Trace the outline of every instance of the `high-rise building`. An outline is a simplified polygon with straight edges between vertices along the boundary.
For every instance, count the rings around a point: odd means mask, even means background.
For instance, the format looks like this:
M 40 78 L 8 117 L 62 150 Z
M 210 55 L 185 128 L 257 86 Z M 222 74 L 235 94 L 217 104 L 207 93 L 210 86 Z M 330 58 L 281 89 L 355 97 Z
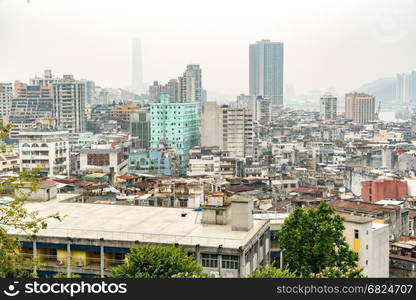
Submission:
M 53 85 L 54 93 L 54 114 L 57 120 L 58 128 L 67 130 L 71 133 L 77 133 L 85 131 L 85 83 L 75 80 L 72 75 L 64 75 L 63 80 Z
M 253 155 L 253 115 L 252 110 L 245 108 L 232 108 L 226 105 L 219 107 L 218 108 L 215 102 L 207 102 L 203 104 L 202 110 L 201 133 L 201 147 L 211 147 L 216 146 L 223 150 L 228 151 L 231 157 L 240 158 Z
M 410 103 L 412 106 L 416 106 L 416 71 L 412 71 L 410 74 Z
M 365 123 L 370 122 L 375 120 L 375 97 L 367 94 L 361 93 L 350 93 L 345 95 L 345 118 L 351 120 L 355 123 Z
M 94 104 L 96 103 L 95 96 L 95 82 L 90 80 L 84 79 L 79 80 L 84 83 L 85 87 L 85 104 Z
M 179 84 L 178 80 L 174 79 L 172 79 L 163 87 L 162 92 L 168 94 L 169 96 L 170 102 L 180 102 L 179 99 Z
M 271 120 L 271 102 L 269 99 L 265 99 L 261 96 L 259 96 L 254 100 L 253 111 L 253 115 L 254 119 L 258 122 L 270 122 Z
M 40 85 L 29 85 L 16 81 L 14 84 L 15 90 L 14 97 L 10 103 L 10 122 L 12 123 L 12 127 L 10 131 L 10 138 L 16 138 L 21 130 L 35 127 L 37 123 L 45 121 L 46 119 L 50 120 L 52 129 L 56 126 L 56 122 L 54 112 L 53 88 L 51 84 L 42 86 Z
M 181 174 L 185 174 L 189 157 L 189 151 L 191 148 L 200 144 L 200 130 L 199 107 L 199 102 L 185 103 L 172 103 L 169 99 L 169 95 L 161 93 L 160 98 L 160 102 L 150 104 L 151 118 L 151 148 L 170 148 L 175 149 L 179 160 L 179 171 Z
M 408 105 L 416 106 L 416 71 L 412 71 L 410 74 L 402 73 L 396 75 L 396 104 L 400 105 L 410 106 Z
M 182 77 L 179 77 L 179 88 L 180 102 L 202 102 L 202 70 L 198 64 L 191 64 L 186 66 L 187 68 Z
M 143 93 L 145 89 L 144 90 L 143 75 L 142 53 L 142 48 L 141 41 L 138 37 L 132 39 L 132 88 L 133 92 L 138 93 Z
M 46 86 L 51 85 L 60 81 L 61 79 L 57 77 L 53 77 L 52 72 L 50 69 L 46 69 L 48 70 L 44 70 L 44 74 L 43 77 L 41 77 L 35 76 L 35 77 L 30 79 L 29 82 L 30 85 L 42 86 Z
M 132 139 L 132 143 L 134 148 L 143 149 L 148 149 L 150 145 L 150 137 L 151 117 L 149 109 L 140 109 L 139 111 L 134 113 L 131 117 L 131 126 L 130 131 Z
M 337 116 L 337 97 L 331 94 L 327 93 L 320 98 L 320 115 L 323 120 L 336 120 Z
M 258 95 L 271 100 L 271 103 L 274 107 L 283 105 L 283 82 L 284 48 L 283 43 L 272 42 L 269 40 L 262 40 L 249 45 L 249 91 L 250 95 L 254 100 Z
M 10 111 L 10 108 L 11 100 L 13 96 L 13 90 L 12 83 L 0 83 L 0 115 L 2 116 L 9 115 Z
M 160 98 L 160 94 L 162 93 L 163 87 L 162 85 L 157 82 L 159 81 L 155 81 L 154 80 L 153 85 L 149 86 L 149 103 L 155 103 L 159 102 Z
M 411 84 L 411 76 L 408 74 L 402 73 L 396 75 L 396 103 L 400 105 L 409 105 L 411 101 L 411 89 L 412 91 Z

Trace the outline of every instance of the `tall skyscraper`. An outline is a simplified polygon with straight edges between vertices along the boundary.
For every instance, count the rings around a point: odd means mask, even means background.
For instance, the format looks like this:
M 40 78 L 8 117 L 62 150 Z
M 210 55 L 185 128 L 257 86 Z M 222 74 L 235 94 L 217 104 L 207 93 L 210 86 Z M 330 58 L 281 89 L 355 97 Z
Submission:
M 202 102 L 202 70 L 198 64 L 191 64 L 186 66 L 187 68 L 182 77 L 179 77 L 179 88 L 180 102 Z
M 64 75 L 63 80 L 53 85 L 54 91 L 54 104 L 55 116 L 57 120 L 58 128 L 67 130 L 71 133 L 77 133 L 85 131 L 85 83 L 75 80 L 72 75 Z
M 138 37 L 132 39 L 132 88 L 133 92 L 138 93 L 143 93 L 145 89 L 144 90 L 143 75 L 142 53 L 142 48 L 141 41 Z
M 412 92 L 411 83 L 411 76 L 408 74 L 402 73 L 396 75 L 396 104 L 401 105 L 409 105 L 411 102 L 411 90 Z
M 13 96 L 13 92 L 12 83 L 0 83 L 0 115 L 2 116 L 9 115 L 10 109 L 11 100 Z
M 410 103 L 412 106 L 416 106 L 416 71 L 412 71 L 410 75 L 410 86 L 411 84 L 410 93 Z
M 284 47 L 283 43 L 272 42 L 269 40 L 262 40 L 249 45 L 249 93 L 253 100 L 260 96 L 264 98 L 271 99 L 272 106 L 283 106 L 283 77 L 284 55 Z
M 96 103 L 95 96 L 95 82 L 90 80 L 84 79 L 79 80 L 84 83 L 85 87 L 85 103 L 88 104 L 94 104 Z
M 345 118 L 351 120 L 355 123 L 365 123 L 370 122 L 375 120 L 375 97 L 367 94 L 361 93 L 350 93 L 345 95 Z
M 337 116 L 337 97 L 329 93 L 327 93 L 320 98 L 320 114 L 322 119 L 325 120 L 336 120 Z
M 396 75 L 396 104 L 401 105 L 412 106 L 416 106 L 416 71 L 412 71 L 411 73 L 401 73 Z

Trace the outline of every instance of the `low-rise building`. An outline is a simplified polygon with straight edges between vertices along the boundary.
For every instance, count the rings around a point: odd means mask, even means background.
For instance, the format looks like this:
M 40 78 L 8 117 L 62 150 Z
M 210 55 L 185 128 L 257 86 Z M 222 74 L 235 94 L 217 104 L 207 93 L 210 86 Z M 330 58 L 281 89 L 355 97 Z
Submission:
M 45 202 L 29 203 L 24 206 L 30 211 L 39 211 L 40 216 L 57 211 L 66 216 L 62 221 L 49 218 L 47 228 L 38 232 L 35 238 L 27 236 L 11 229 L 9 233 L 18 237 L 22 244 L 22 256 L 29 258 L 37 258 L 40 262 L 39 273 L 49 276 L 57 272 L 64 272 L 103 277 L 108 274 L 111 267 L 121 264 L 125 261 L 125 255 L 133 245 L 180 245 L 189 253 L 195 256 L 196 260 L 211 277 L 247 277 L 261 266 L 269 264 L 270 246 L 269 220 L 253 220 L 252 210 L 252 199 L 245 197 L 238 197 L 231 199 L 225 210 L 231 210 L 227 214 L 230 218 L 214 224 L 203 221 L 204 207 L 201 212 L 184 208 L 171 208 L 97 204 L 71 203 L 59 201 L 64 197 L 71 197 L 64 194 L 58 194 L 58 200 Z M 97 209 L 101 212 L 97 216 Z
M 106 173 L 110 173 L 112 168 L 115 174 L 123 175 L 127 173 L 127 162 L 123 156 L 123 152 L 122 148 L 118 145 L 114 146 L 110 144 L 93 144 L 86 148 L 82 148 L 80 151 L 80 171 L 84 172 L 93 171 L 98 171 Z
M 44 176 L 65 175 L 69 176 L 69 152 L 68 131 L 62 131 L 32 128 L 19 133 L 19 147 L 20 167 L 20 171 L 29 171 L 36 168 L 40 168 L 39 174 Z

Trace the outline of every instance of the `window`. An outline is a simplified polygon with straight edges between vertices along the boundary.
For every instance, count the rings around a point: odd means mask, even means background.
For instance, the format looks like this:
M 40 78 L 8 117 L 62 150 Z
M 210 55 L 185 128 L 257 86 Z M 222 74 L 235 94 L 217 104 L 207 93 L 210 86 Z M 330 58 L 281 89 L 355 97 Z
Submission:
M 46 255 L 51 256 L 57 256 L 57 249 L 48 249 L 47 252 L 48 254 Z
M 120 260 L 120 261 L 125 259 L 125 254 L 123 253 L 115 253 L 114 255 L 114 259 L 116 260 Z
M 359 230 L 355 229 L 354 232 L 354 239 L 359 239 Z
M 218 266 L 218 255 L 214 254 L 202 254 L 202 265 L 203 267 L 212 268 L 217 268 Z
M 238 256 L 228 255 L 223 255 L 222 258 L 222 268 L 225 269 L 238 269 L 239 265 L 239 260 Z

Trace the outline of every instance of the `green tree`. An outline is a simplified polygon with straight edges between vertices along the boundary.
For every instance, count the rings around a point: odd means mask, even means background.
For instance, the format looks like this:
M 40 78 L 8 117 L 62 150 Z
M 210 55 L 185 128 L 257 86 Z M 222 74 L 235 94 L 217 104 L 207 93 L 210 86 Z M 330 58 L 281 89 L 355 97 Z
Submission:
M 40 230 L 46 228 L 48 219 L 53 218 L 60 219 L 59 214 L 52 214 L 41 218 L 36 211 L 30 212 L 25 209 L 24 204 L 31 192 L 35 191 L 39 181 L 36 174 L 40 171 L 36 169 L 28 172 L 22 172 L 17 176 L 2 177 L 0 180 L 0 196 L 12 196 L 12 201 L 6 202 L 0 204 L 0 278 L 11 277 L 20 277 L 35 276 L 29 269 L 33 270 L 37 263 L 34 259 L 28 260 L 23 259 L 21 253 L 21 246 L 15 237 L 9 234 L 10 231 L 31 236 L 35 234 Z M 0 141 L 6 138 L 11 125 L 0 126 Z M 30 188 L 28 193 L 16 195 L 13 191 L 24 186 Z M 7 146 L 3 144 L 0 147 L 1 154 L 8 151 Z
M 298 275 L 304 277 L 310 277 L 311 275 L 320 273 L 327 268 L 337 267 L 342 273 L 357 266 L 358 254 L 351 251 L 343 235 L 344 228 L 343 218 L 331 207 L 326 202 L 322 202 L 315 208 L 309 208 L 305 210 L 300 208 L 296 208 L 285 221 L 278 235 L 280 246 L 283 251 L 283 256 L 284 266 Z
M 290 271 L 286 269 L 282 269 L 276 268 L 272 265 L 268 265 L 268 266 L 260 268 L 250 275 L 249 274 L 249 278 L 295 278 L 297 277 L 295 273 Z
M 117 278 L 160 278 L 185 277 L 189 278 L 194 277 L 204 277 L 205 275 L 202 271 L 202 267 L 197 263 L 195 259 L 187 254 L 182 247 L 168 246 L 133 246 L 130 251 L 126 256 L 126 262 L 120 266 L 114 267 L 111 271 L 110 277 Z
M 345 267 L 342 271 L 340 268 L 336 267 L 328 267 L 323 270 L 314 277 L 321 278 L 362 278 L 367 277 L 361 272 L 364 271 L 360 268 L 356 267 Z

